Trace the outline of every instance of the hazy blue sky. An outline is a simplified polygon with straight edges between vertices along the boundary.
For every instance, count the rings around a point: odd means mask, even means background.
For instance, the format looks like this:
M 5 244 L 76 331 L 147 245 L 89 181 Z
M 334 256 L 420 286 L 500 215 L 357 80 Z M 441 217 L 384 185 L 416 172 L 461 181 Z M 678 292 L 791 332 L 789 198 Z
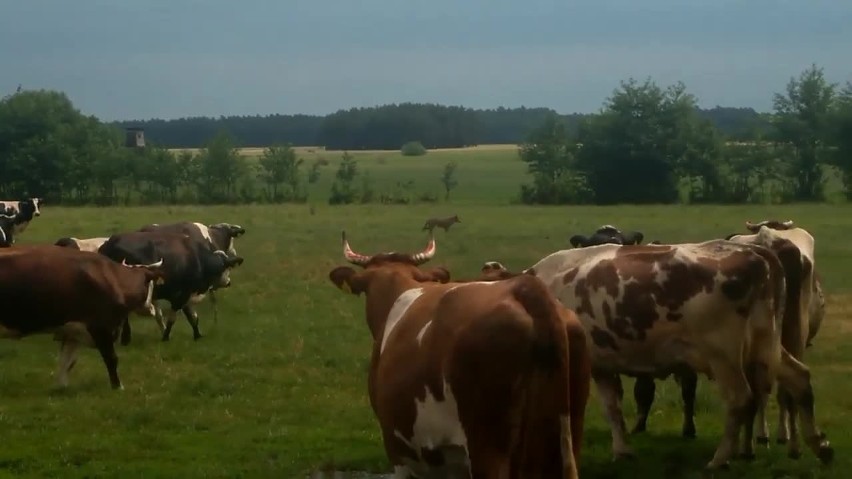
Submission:
M 343 108 L 407 101 L 434 102 L 479 107 L 514 106 L 549 106 L 563 113 L 596 111 L 621 79 L 651 77 L 663 85 L 682 79 L 704 106 L 750 106 L 763 111 L 771 107 L 771 92 L 782 90 L 789 78 L 816 61 L 833 82 L 852 81 L 852 1 L 842 0 L 613 0 L 290 0 L 268 1 L 229 0 L 0 0 L 0 97 L 18 86 L 64 90 L 81 110 L 106 120 L 140 118 L 269 113 L 327 113 Z

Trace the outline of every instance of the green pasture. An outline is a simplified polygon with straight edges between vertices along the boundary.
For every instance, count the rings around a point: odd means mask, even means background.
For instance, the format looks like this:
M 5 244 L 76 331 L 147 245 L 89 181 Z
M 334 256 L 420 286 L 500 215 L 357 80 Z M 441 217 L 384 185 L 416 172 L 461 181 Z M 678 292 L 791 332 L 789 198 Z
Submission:
M 219 295 L 219 323 L 214 325 L 209 301 L 198 306 L 204 338 L 194 343 L 187 322 L 180 316 L 169 343 L 160 342 L 157 327 L 150 318 L 136 318 L 132 344 L 118 347 L 119 372 L 126 390 L 111 391 L 102 361 L 94 349 L 83 351 L 66 391 L 53 387 L 58 345 L 47 335 L 0 342 L 0 435 L 0 476 L 73 478 L 114 477 L 303 478 L 316 468 L 388 472 L 378 428 L 368 404 L 365 384 L 371 341 L 364 319 L 364 299 L 337 291 L 326 276 L 332 268 L 343 263 L 339 232 L 345 228 L 354 249 L 364 253 L 424 248 L 428 235 L 420 230 L 427 217 L 458 214 L 462 221 L 446 232 L 437 228 L 437 254 L 432 263 L 448 267 L 455 277 L 473 277 L 485 260 L 499 260 L 512 269 L 528 266 L 544 255 L 567 246 L 567 238 L 607 223 L 644 232 L 647 239 L 668 242 L 700 241 L 744 230 L 743 221 L 768 218 L 793 219 L 815 235 L 817 264 L 828 295 L 828 316 L 805 360 L 813 368 L 818 422 L 836 447 L 836 462 L 826 469 L 808 452 L 799 460 L 788 459 L 781 445 L 759 450 L 755 463 L 737 463 L 716 478 L 846 477 L 852 465 L 849 452 L 852 447 L 852 353 L 850 313 L 852 309 L 852 245 L 846 236 L 852 226 L 852 205 L 540 207 L 511 206 L 505 198 L 515 193 L 525 169 L 509 152 L 489 153 L 489 161 L 464 156 L 459 167 L 460 187 L 451 202 L 402 206 L 364 205 L 333 207 L 319 201 L 304 205 L 249 205 L 210 207 L 61 208 L 45 204 L 42 213 L 18 239 L 19 243 L 51 243 L 61 236 L 92 237 L 137 228 L 146 223 L 184 220 L 239 223 L 248 231 L 235 245 L 246 263 L 232 274 L 233 286 Z M 673 380 L 660 382 L 647 433 L 632 439 L 638 458 L 614 465 L 610 457 L 610 435 L 594 393 L 587 414 L 587 430 L 582 466 L 583 478 L 698 478 L 721 436 L 722 415 L 714 384 L 701 379 L 697 410 L 698 439 L 680 439 L 680 393 Z M 404 159 L 364 152 L 374 176 L 386 182 L 413 177 L 418 185 L 439 184 L 440 167 L 455 153 Z M 633 421 L 632 381 L 625 381 L 625 412 L 629 424 Z M 772 400 L 769 425 L 774 433 L 776 408 Z M 496 163 L 504 164 L 501 175 L 489 173 Z M 7 307 L 1 314 L 22 314 Z

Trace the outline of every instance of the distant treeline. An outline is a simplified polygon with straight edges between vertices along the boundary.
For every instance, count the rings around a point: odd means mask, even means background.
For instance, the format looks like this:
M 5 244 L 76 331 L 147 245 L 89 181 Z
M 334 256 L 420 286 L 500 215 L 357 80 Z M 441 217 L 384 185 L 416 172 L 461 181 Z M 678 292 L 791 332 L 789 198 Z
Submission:
M 408 141 L 420 141 L 427 149 L 459 147 L 487 144 L 518 144 L 523 142 L 535 128 L 557 112 L 548 108 L 513 108 L 479 109 L 419 103 L 403 103 L 364 108 L 343 109 L 327 116 L 305 115 L 230 116 L 217 118 L 195 117 L 167 120 L 156 119 L 114 122 L 113 126 L 123 127 L 144 127 L 146 139 L 168 148 L 201 148 L 220 131 L 227 132 L 238 146 L 255 147 L 289 143 L 294 146 L 324 146 L 329 149 L 355 150 L 368 149 L 398 149 Z M 708 119 L 726 139 L 741 141 L 759 138 L 769 127 L 768 116 L 749 108 L 716 107 L 711 109 L 699 109 L 699 116 Z M 559 116 L 571 131 L 592 114 L 568 114 Z

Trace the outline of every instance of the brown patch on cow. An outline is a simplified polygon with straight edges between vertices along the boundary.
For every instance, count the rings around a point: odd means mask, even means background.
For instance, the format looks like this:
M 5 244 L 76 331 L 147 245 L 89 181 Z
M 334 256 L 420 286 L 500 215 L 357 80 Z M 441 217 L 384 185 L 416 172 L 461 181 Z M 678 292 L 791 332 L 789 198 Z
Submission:
M 660 265 L 661 270 L 666 273 L 666 279 L 660 286 L 660 295 L 657 299 L 658 304 L 674 311 L 680 309 L 685 302 L 702 292 L 711 293 L 715 284 L 716 266 L 715 262 L 699 257 L 698 262 L 680 262 L 670 261 Z
M 603 348 L 608 348 L 613 350 L 618 351 L 619 349 L 615 340 L 612 335 L 608 332 L 604 330 L 594 326 L 590 334 L 592 339 L 596 346 Z
M 657 291 L 656 283 L 633 283 L 625 286 L 622 300 L 616 304 L 616 318 L 608 322 L 608 327 L 618 336 L 623 339 L 644 340 L 646 336 L 646 331 L 652 327 L 658 316 L 653 292 Z
M 563 277 L 563 284 L 569 284 L 574 281 L 579 271 L 579 268 L 573 268 L 567 272 Z

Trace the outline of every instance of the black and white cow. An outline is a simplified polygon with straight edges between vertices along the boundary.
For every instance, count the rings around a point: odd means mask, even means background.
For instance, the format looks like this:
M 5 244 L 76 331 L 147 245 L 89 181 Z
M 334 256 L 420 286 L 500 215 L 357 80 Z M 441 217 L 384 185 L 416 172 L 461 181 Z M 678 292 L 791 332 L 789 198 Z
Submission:
M 585 247 L 603 244 L 619 244 L 626 245 L 641 244 L 644 236 L 641 232 L 635 231 L 622 232 L 617 228 L 611 225 L 603 225 L 596 230 L 591 236 L 577 235 L 572 236 L 569 241 L 574 248 Z
M 596 246 L 604 244 L 635 245 L 641 244 L 644 237 L 643 233 L 636 231 L 623 232 L 611 225 L 603 225 L 590 236 L 576 235 L 571 237 L 570 242 L 575 248 Z M 687 368 L 682 368 L 673 373 L 676 381 L 680 386 L 682 399 L 684 407 L 683 413 L 682 436 L 689 438 L 694 438 L 696 434 L 694 419 L 694 414 L 697 384 L 698 378 L 695 372 Z M 654 376 L 645 374 L 635 374 L 634 399 L 637 405 L 637 419 L 631 433 L 639 433 L 645 431 L 650 410 L 655 398 L 656 387 Z M 660 244 L 657 239 L 649 244 Z
M 193 329 L 193 335 L 196 340 L 201 337 L 196 314 L 187 314 L 187 307 L 190 303 L 199 301 L 212 289 L 230 286 L 230 270 L 243 263 L 243 258 L 237 256 L 231 257 L 221 250 L 213 251 L 184 234 L 157 232 L 132 232 L 113 235 L 99 248 L 98 252 L 116 261 L 124 261 L 128 264 L 150 264 L 147 258 L 163 258 L 164 283 L 155 288 L 153 296 L 154 301 L 167 301 L 171 308 L 165 312 L 166 318 L 162 337 L 163 341 L 168 341 L 178 310 L 183 310 L 187 320 Z M 130 323 L 126 323 L 122 332 L 122 344 L 130 341 Z M 163 311 L 157 308 L 158 317 Z
M 237 257 L 237 252 L 234 245 L 236 238 L 246 233 L 246 229 L 239 225 L 224 223 L 207 225 L 197 222 L 177 222 L 168 224 L 153 224 L 142 227 L 137 231 L 146 232 L 160 232 L 186 234 L 192 240 L 208 246 L 211 251 L 220 250 L 226 252 L 229 257 Z M 213 287 L 208 294 L 213 308 L 214 322 L 218 322 L 218 311 L 215 291 L 219 287 Z M 195 318 L 197 323 L 197 313 L 189 306 L 184 310 L 184 314 Z
M 0 213 L 9 216 L 14 216 L 13 238 L 23 232 L 34 218 L 40 216 L 40 204 L 42 200 L 39 198 L 31 198 L 19 201 L 5 200 L 0 201 Z
M 102 237 L 86 238 L 82 239 L 73 237 L 63 237 L 56 241 L 53 245 L 75 249 L 82 251 L 94 252 L 98 252 L 98 250 L 110 237 Z

